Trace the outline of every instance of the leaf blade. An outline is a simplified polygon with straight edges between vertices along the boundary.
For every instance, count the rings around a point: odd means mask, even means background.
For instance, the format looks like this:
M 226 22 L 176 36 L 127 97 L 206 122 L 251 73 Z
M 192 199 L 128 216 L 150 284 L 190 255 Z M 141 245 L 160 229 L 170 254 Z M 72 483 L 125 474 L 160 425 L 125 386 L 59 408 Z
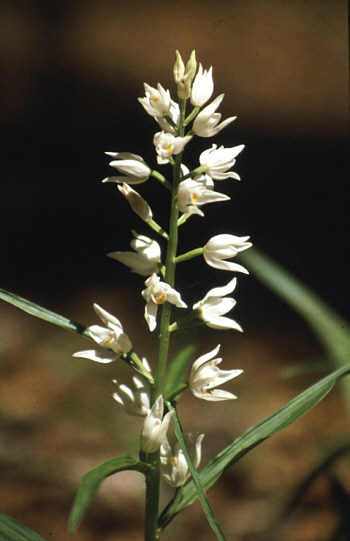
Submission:
M 40 535 L 34 532 L 23 525 L 8 515 L 1 511 L 0 512 L 0 537 L 2 541 L 46 541 Z
M 72 508 L 69 520 L 69 532 L 75 532 L 86 513 L 102 481 L 107 477 L 121 471 L 130 470 L 137 471 L 145 475 L 150 471 L 151 466 L 145 463 L 139 462 L 134 459 L 129 455 L 121 455 L 121 456 L 110 459 L 94 468 L 85 474 L 82 479 L 75 499 Z
M 33 316 L 58 326 L 68 331 L 74 332 L 87 338 L 92 339 L 88 331 L 88 328 L 67 318 L 40 306 L 30 301 L 0 288 L 0 299 L 1 299 L 10 304 Z
M 214 458 L 199 474 L 202 487 L 206 491 L 217 481 L 224 471 L 252 449 L 273 435 L 284 429 L 305 414 L 326 396 L 337 382 L 344 376 L 350 373 L 350 364 L 339 369 L 316 383 L 301 393 L 287 404 L 266 419 L 249 429 L 241 436 Z M 159 522 L 161 528 L 163 528 L 181 511 L 186 507 L 194 502 L 197 498 L 196 489 L 192 480 L 184 488 L 181 500 L 178 505 L 172 508 L 161 515 Z

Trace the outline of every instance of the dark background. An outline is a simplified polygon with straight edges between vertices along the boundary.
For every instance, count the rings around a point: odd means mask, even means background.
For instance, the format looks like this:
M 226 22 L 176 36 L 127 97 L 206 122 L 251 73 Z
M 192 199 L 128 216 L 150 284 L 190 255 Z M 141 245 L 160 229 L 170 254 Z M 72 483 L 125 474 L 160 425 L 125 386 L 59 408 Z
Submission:
M 143 80 L 154 86 L 159 81 L 176 96 L 172 75 L 175 48 L 179 49 L 186 60 L 194 47 L 204 67 L 214 66 L 215 96 L 225 91 L 222 116 L 238 115 L 238 119 L 216 137 L 191 142 L 186 163 L 195 167 L 199 153 L 214 142 L 228 146 L 244 143 L 246 147 L 234 166 L 243 181 L 217 183 L 217 189 L 231 195 L 231 203 L 205 206 L 206 219 L 194 217 L 186 229 L 181 249 L 190 249 L 218 233 L 250 234 L 255 245 L 280 262 L 344 314 L 348 313 L 348 219 L 347 104 L 347 26 L 345 1 L 177 2 L 166 6 L 158 1 L 126 3 L 115 1 L 80 1 L 2 1 L 2 72 L 1 287 L 53 307 L 73 294 L 97 283 L 130 283 L 140 287 L 139 281 L 120 265 L 104 257 L 108 251 L 128 249 L 131 228 L 148 235 L 148 229 L 131 211 L 113 185 L 102 186 L 99 180 L 111 173 L 104 151 L 130 151 L 142 155 L 151 166 L 156 166 L 152 139 L 157 126 L 136 100 L 143 95 Z M 246 316 L 258 319 L 279 309 L 252 279 L 240 278 Z M 165 200 L 155 179 L 140 186 L 139 190 L 153 207 L 157 221 L 166 226 L 167 218 L 156 205 Z M 193 285 L 202 283 L 203 294 L 213 281 L 213 273 L 193 267 Z

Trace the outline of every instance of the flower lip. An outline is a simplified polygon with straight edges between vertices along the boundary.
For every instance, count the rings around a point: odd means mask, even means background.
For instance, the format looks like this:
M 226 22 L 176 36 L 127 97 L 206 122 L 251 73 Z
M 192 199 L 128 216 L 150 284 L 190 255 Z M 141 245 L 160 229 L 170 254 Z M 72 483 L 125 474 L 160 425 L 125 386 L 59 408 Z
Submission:
M 198 208 L 204 204 L 229 200 L 230 200 L 230 197 L 226 195 L 207 188 L 204 183 L 191 179 L 187 179 L 179 183 L 178 190 L 178 199 L 180 212 L 184 213 L 197 214 L 204 217 L 204 213 Z
M 156 319 L 157 317 L 158 305 L 167 301 L 176 306 L 182 308 L 186 308 L 187 306 L 182 300 L 180 294 L 168 284 L 164 282 L 161 282 L 160 278 L 154 273 L 145 281 L 146 289 L 142 290 L 142 295 L 146 302 L 144 316 L 151 332 L 155 330 L 157 323 Z

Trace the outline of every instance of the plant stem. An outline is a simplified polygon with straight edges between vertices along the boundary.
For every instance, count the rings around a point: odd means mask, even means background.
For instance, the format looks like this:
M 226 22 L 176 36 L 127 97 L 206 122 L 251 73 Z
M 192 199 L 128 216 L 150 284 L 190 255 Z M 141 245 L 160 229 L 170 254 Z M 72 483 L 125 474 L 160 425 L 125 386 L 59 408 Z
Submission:
M 165 282 L 174 288 L 175 278 L 176 258 L 178 239 L 178 218 L 179 214 L 178 205 L 178 186 L 181 174 L 182 152 L 176 156 L 173 171 L 173 184 L 171 188 L 172 193 L 169 228 L 169 237 L 166 256 L 165 267 Z M 145 541 L 157 541 L 158 537 L 157 527 L 158 519 L 160 475 L 160 461 L 159 452 L 150 454 L 147 456 L 147 463 L 153 465 L 153 472 L 146 479 L 146 505 L 145 528 Z M 169 344 L 170 334 L 169 330 L 172 304 L 166 301 L 162 306 L 162 311 L 161 313 L 158 358 L 154 384 L 151 395 L 151 406 L 155 401 L 163 392 L 169 348 Z M 180 112 L 179 136 L 183 136 L 184 132 L 185 111 L 186 107 L 186 100 L 179 100 Z

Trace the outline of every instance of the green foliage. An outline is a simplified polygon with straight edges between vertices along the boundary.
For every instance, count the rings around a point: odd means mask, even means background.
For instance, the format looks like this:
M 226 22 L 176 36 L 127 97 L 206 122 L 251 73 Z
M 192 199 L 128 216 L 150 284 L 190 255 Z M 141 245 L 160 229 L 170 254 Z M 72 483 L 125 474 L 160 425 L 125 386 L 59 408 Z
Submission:
M 216 536 L 219 541 L 226 541 L 226 539 L 212 510 L 202 485 L 202 480 L 193 463 L 187 448 L 182 429 L 176 410 L 175 409 L 173 418 L 175 433 L 183 452 L 190 471 L 197 495 L 201 503 L 204 512 L 209 524 L 213 530 Z
M 269 417 L 251 428 L 220 453 L 200 472 L 199 476 L 201 484 L 204 490 L 208 490 L 219 478 L 223 472 L 256 446 L 294 422 L 306 413 L 325 397 L 337 382 L 341 378 L 350 372 L 350 364 L 340 369 L 339 369 L 310 387 L 300 394 L 286 405 Z M 177 505 L 165 509 L 160 518 L 159 523 L 161 530 L 181 511 L 186 507 L 194 502 L 198 497 L 197 489 L 193 480 L 183 489 L 182 497 Z
M 0 299 L 1 299 L 15 306 L 31 315 L 56 325 L 62 328 L 81 335 L 87 338 L 91 339 L 89 334 L 87 328 L 64 317 L 42 307 L 10 292 L 0 289 Z
M 0 539 L 3 541 L 45 541 L 41 536 L 34 532 L 4 513 L 0 511 Z
M 165 383 L 164 388 L 164 397 L 166 398 L 185 381 L 186 377 L 186 369 L 189 363 L 192 359 L 196 349 L 195 345 L 192 344 L 187 346 L 178 353 L 172 361 L 167 371 Z
M 74 502 L 69 520 L 69 529 L 72 533 L 77 529 L 79 525 L 86 513 L 101 483 L 105 478 L 118 472 L 128 470 L 137 471 L 147 476 L 152 467 L 147 464 L 142 462 L 138 462 L 129 455 L 123 455 L 111 459 L 103 463 L 86 473 L 83 477 Z

